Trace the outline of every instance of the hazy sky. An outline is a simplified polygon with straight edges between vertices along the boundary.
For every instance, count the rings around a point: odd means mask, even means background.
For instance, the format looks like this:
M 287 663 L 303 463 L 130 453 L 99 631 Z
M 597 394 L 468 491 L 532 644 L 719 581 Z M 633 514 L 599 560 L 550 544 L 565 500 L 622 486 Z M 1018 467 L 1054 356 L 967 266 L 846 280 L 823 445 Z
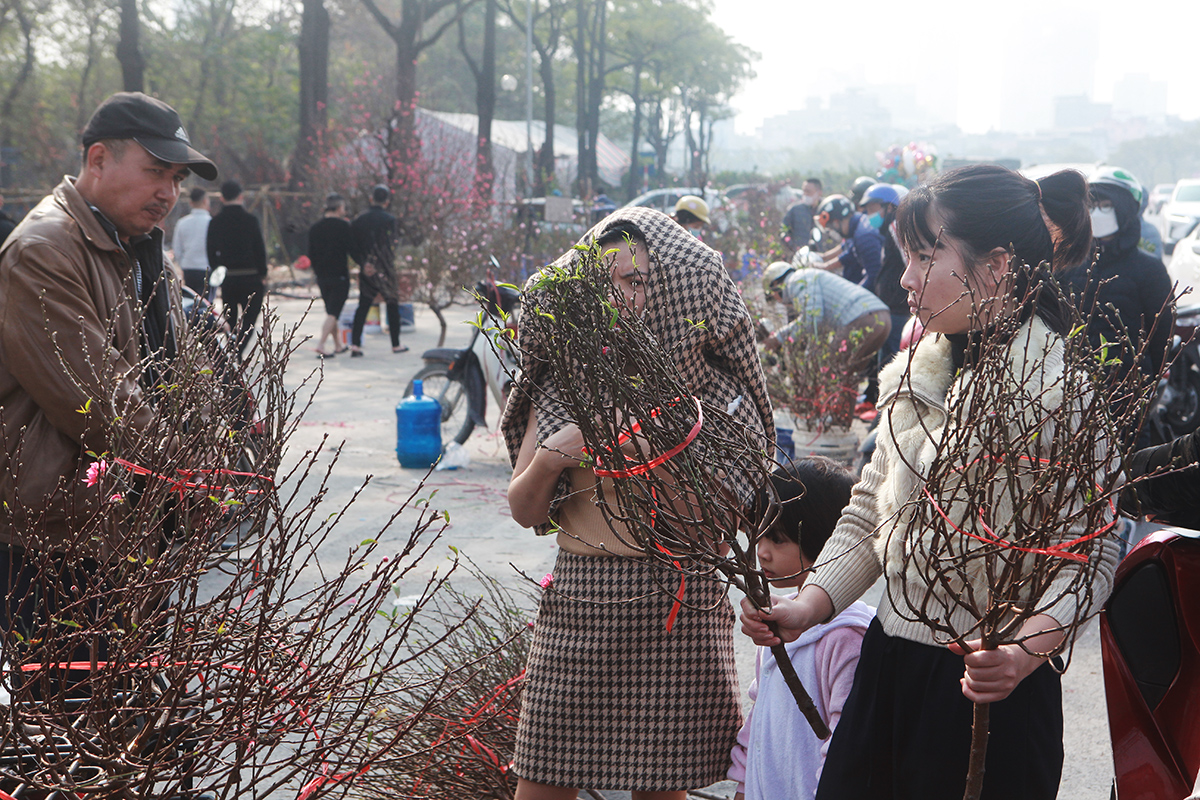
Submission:
M 913 2 L 790 0 L 714 0 L 714 20 L 737 41 L 761 53 L 756 77 L 735 99 L 738 132 L 752 133 L 765 117 L 804 107 L 805 98 L 860 85 L 914 85 L 916 104 L 970 132 L 1023 127 L 1005 121 L 1045 118 L 1053 95 L 1086 93 L 1097 102 L 1111 102 L 1114 83 L 1130 72 L 1167 83 L 1167 112 L 1188 119 L 1200 118 L 1200 74 L 1195 65 L 1200 49 L 1200 0 L 1008 0 L 984 4 L 952 0 L 920 0 Z

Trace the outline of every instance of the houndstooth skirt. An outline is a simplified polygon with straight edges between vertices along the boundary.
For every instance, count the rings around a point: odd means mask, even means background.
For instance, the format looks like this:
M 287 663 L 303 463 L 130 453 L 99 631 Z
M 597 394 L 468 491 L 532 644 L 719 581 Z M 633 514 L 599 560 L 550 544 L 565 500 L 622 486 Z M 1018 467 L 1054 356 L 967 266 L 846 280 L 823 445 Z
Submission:
M 531 644 L 517 735 L 514 772 L 527 780 L 564 787 L 653 791 L 676 791 L 706 786 L 724 779 L 741 722 L 738 684 L 731 641 L 735 615 L 721 583 L 712 580 L 688 579 L 684 602 L 710 611 L 682 608 L 670 634 L 664 629 L 675 597 L 661 589 L 664 583 L 673 593 L 678 579 L 637 559 L 582 556 L 559 551 L 552 586 L 543 595 Z

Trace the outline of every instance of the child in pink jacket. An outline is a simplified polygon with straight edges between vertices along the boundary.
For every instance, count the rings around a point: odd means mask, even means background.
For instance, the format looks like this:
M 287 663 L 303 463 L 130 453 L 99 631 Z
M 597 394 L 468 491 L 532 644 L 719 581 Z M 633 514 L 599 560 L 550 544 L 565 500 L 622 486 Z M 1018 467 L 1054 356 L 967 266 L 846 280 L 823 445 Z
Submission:
M 814 796 L 829 740 L 820 741 L 798 709 L 769 648 L 759 646 L 756 658 L 756 677 L 748 692 L 754 704 L 738 736 L 728 777 L 740 783 L 735 800 L 808 800 Z M 760 566 L 773 586 L 800 588 L 807 574 L 797 574 L 811 566 L 833 530 L 843 508 L 848 504 L 855 476 L 829 459 L 817 457 L 796 462 L 787 469 L 778 471 L 771 477 L 783 505 L 775 526 L 758 542 L 757 551 Z M 834 729 L 852 685 L 863 638 L 875 610 L 859 601 L 828 622 L 814 627 L 786 646 L 791 661 L 830 730 Z

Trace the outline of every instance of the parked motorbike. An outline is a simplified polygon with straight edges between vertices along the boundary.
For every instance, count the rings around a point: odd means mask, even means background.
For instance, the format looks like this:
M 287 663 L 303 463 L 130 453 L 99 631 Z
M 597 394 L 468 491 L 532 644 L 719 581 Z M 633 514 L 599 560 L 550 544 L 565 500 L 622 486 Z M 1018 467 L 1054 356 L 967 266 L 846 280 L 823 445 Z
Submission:
M 1200 533 L 1172 528 L 1149 535 L 1134 548 L 1117 568 L 1112 595 L 1100 617 L 1103 668 L 1115 769 L 1114 798 L 1159 798 L 1177 800 L 1200 798 L 1200 666 L 1200 584 L 1194 579 L 1200 570 Z
M 425 351 L 422 355 L 425 365 L 410 381 L 405 391 L 406 397 L 414 392 L 412 380 L 422 379 L 424 395 L 438 400 L 442 407 L 442 438 L 444 443 L 464 444 L 477 426 L 486 427 L 487 395 L 489 391 L 501 412 L 517 368 L 515 337 L 520 299 L 520 292 L 511 286 L 501 285 L 489 278 L 476 284 L 474 290 L 485 312 L 482 326 L 476 326 L 466 347 L 461 349 L 436 348 Z
M 1168 373 L 1157 389 L 1157 396 L 1147 418 L 1152 444 L 1165 443 L 1191 432 L 1200 426 L 1200 336 L 1196 335 L 1200 322 L 1200 305 L 1178 309 L 1170 354 L 1172 363 Z

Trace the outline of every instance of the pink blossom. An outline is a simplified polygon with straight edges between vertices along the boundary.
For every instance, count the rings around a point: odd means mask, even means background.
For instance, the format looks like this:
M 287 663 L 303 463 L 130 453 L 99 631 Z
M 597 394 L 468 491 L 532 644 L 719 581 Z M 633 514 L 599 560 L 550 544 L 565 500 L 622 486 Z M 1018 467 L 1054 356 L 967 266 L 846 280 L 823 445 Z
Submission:
M 101 459 L 92 463 L 88 468 L 86 474 L 86 485 L 90 487 L 96 485 L 101 477 L 109 466 L 105 460 Z
M 550 587 L 554 580 L 554 577 L 552 573 L 546 573 L 539 582 L 541 587 L 545 589 Z
M 119 493 L 113 493 L 109 498 L 109 503 L 120 503 L 124 502 L 125 498 L 123 494 Z

